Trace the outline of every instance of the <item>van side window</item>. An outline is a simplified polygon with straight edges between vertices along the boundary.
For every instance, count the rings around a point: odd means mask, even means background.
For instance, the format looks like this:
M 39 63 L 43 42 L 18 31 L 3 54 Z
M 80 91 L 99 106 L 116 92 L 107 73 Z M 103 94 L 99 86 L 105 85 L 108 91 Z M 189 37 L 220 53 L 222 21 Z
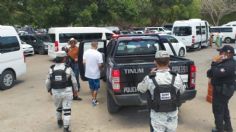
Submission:
M 206 34 L 206 27 L 205 26 L 201 26 L 201 34 Z
M 78 33 L 63 33 L 59 34 L 59 42 L 62 43 L 66 43 L 68 42 L 70 38 L 74 38 L 79 41 L 88 40 L 95 40 L 102 39 L 102 33 L 82 33 L 84 34 Z
M 192 35 L 192 28 L 187 26 L 182 26 L 178 27 L 174 27 L 173 34 L 177 36 L 187 36 Z
M 106 37 L 107 40 L 111 40 L 113 34 L 109 33 L 105 33 Z
M 9 36 L 5 37 L 0 37 L 0 52 L 5 52 L 3 53 L 7 52 L 10 52 L 20 50 L 20 45 L 16 36 Z
M 221 28 L 221 32 L 232 32 L 232 28 Z
M 200 26 L 196 26 L 196 35 L 200 35 L 201 33 L 201 27 Z
M 51 42 L 53 42 L 54 44 L 55 40 L 55 34 L 49 34 L 49 35 Z

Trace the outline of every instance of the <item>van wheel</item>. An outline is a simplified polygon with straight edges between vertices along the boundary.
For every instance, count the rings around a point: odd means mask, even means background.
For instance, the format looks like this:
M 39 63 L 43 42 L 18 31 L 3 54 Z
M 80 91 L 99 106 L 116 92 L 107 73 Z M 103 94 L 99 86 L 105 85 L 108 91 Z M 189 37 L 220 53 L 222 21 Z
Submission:
M 114 114 L 112 113 L 116 113 L 120 110 L 120 106 L 116 104 L 114 100 L 108 90 L 107 91 L 107 108 L 109 113 Z
M 225 43 L 229 44 L 230 42 L 231 44 L 231 38 L 225 38 Z
M 4 90 L 7 89 L 11 88 L 14 84 L 15 82 L 15 76 L 14 72 L 10 70 L 7 70 L 3 72 L 0 78 L 0 89 Z
M 184 48 L 180 48 L 178 56 L 179 54 L 180 57 L 184 57 L 185 56 L 185 52 Z
M 199 43 L 197 48 L 199 51 L 202 47 L 201 43 Z

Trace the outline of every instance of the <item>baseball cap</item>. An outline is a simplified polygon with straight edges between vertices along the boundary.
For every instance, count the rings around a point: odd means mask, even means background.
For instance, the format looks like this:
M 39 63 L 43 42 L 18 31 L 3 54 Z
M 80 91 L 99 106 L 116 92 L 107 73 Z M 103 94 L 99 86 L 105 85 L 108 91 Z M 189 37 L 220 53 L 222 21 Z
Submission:
M 168 52 L 163 50 L 160 50 L 156 52 L 155 57 L 156 58 L 169 58 L 170 56 Z
M 66 57 L 67 55 L 65 51 L 60 51 L 56 52 L 56 57 Z
M 228 45 L 224 45 L 222 48 L 218 49 L 217 50 L 217 51 L 222 52 L 233 53 L 234 55 L 234 48 L 232 46 Z
M 74 38 L 70 38 L 69 43 L 72 42 L 78 43 L 76 42 L 78 41 Z

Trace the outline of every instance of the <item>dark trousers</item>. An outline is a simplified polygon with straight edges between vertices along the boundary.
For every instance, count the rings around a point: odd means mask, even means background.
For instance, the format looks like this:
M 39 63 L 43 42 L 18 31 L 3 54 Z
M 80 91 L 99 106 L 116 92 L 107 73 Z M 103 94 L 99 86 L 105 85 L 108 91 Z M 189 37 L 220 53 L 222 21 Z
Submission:
M 228 104 L 230 97 L 228 97 L 224 95 L 223 95 L 215 90 L 213 90 L 213 98 L 212 107 L 215 120 L 215 124 L 217 129 L 218 129 L 218 132 L 222 132 L 224 131 L 224 127 L 225 125 L 226 129 L 232 129 L 230 118 L 230 112 L 229 114 Z

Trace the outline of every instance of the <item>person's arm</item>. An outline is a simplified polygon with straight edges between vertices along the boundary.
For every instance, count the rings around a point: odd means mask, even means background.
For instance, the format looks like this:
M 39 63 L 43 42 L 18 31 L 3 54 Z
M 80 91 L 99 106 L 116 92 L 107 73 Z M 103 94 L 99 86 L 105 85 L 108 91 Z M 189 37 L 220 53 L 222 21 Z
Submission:
M 52 69 L 50 69 L 48 74 L 46 78 L 46 81 L 45 82 L 47 91 L 51 93 L 51 86 L 50 75 L 52 71 L 50 70 Z
M 102 70 L 103 66 L 103 58 L 101 52 L 98 57 L 98 65 L 100 70 Z
M 143 80 L 139 83 L 138 82 L 137 90 L 142 93 L 143 93 L 147 92 L 149 85 L 149 77 L 147 76 L 145 76 Z
M 175 86 L 178 90 L 179 88 L 180 94 L 183 94 L 186 88 L 186 86 L 185 86 L 183 81 L 180 75 L 178 74 L 177 73 L 175 80 L 174 86 Z

